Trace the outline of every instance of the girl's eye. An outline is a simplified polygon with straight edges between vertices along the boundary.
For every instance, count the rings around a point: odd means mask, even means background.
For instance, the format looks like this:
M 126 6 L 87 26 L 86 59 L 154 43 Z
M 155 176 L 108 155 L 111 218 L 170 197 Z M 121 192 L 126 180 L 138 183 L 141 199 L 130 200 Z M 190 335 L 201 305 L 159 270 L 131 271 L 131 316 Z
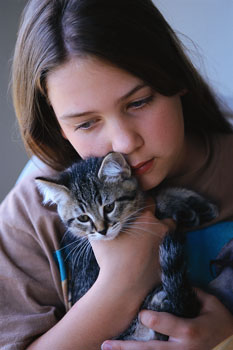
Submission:
M 87 130 L 91 128 L 94 124 L 96 121 L 94 120 L 90 121 L 88 121 L 81 124 L 75 126 L 75 130 L 81 129 L 82 130 Z
M 154 96 L 152 95 L 150 96 L 149 96 L 145 98 L 138 100 L 135 101 L 128 104 L 127 108 L 139 109 L 147 105 L 151 102 L 153 101 Z
M 114 209 L 115 207 L 115 203 L 114 202 L 110 204 L 104 206 L 104 212 L 107 214 L 111 213 Z
M 89 221 L 90 219 L 88 215 L 80 215 L 78 218 L 79 221 L 84 223 Z

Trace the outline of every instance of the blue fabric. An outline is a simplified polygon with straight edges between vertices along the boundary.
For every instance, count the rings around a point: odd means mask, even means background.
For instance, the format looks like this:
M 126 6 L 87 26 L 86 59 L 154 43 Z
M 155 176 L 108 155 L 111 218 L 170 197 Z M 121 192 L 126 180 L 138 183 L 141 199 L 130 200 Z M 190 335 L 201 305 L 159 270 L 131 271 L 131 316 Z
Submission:
M 67 275 L 66 268 L 62 252 L 60 251 L 62 250 L 56 250 L 54 253 L 54 258 L 59 268 L 60 273 L 61 281 L 63 281 L 67 280 Z
M 186 250 L 187 257 L 188 263 L 188 269 L 189 277 L 193 285 L 199 287 L 206 288 L 208 284 L 214 277 L 211 273 L 210 261 L 215 259 L 224 245 L 230 241 L 233 237 L 233 222 L 223 222 L 216 224 L 200 230 L 189 232 L 187 233 Z

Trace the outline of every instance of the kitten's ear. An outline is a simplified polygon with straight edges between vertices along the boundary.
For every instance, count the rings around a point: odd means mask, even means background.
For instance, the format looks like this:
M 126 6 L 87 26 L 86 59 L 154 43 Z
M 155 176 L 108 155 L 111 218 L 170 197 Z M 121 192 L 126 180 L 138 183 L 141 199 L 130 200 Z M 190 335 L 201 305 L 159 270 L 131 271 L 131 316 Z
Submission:
M 70 197 L 69 189 L 65 186 L 58 183 L 54 179 L 41 177 L 37 177 L 35 180 L 38 188 L 43 197 L 43 204 L 51 203 L 54 204 L 59 204 L 59 203 L 67 201 Z
M 104 179 L 110 182 L 113 182 L 117 180 L 125 178 L 129 178 L 131 175 L 131 169 L 122 154 L 114 152 L 112 152 L 107 155 L 103 160 L 100 168 L 98 174 L 98 178 L 100 179 Z

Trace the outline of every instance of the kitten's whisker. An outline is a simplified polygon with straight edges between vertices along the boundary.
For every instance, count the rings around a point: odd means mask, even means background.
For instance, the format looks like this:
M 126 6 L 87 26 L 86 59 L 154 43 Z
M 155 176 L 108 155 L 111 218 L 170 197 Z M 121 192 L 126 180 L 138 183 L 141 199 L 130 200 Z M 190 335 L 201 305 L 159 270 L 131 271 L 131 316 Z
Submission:
M 146 205 L 148 206 L 143 206 L 134 211 L 130 213 L 130 216 L 132 216 L 145 210 L 146 209 L 153 207 L 153 205 Z
M 143 224 L 146 225 L 144 224 L 150 225 L 153 229 L 157 227 L 157 226 L 161 226 L 161 223 L 157 222 L 159 223 L 153 223 L 143 222 L 139 222 L 141 223 L 126 223 L 125 226 L 128 226 L 126 227 L 134 229 L 138 229 L 142 228 L 141 225 L 142 223 Z M 139 225 L 137 224 L 141 224 L 140 225 Z
M 83 249 L 83 254 L 82 267 L 87 265 L 88 264 L 88 260 L 89 252 L 91 248 L 90 244 L 86 244 L 84 250 Z
M 154 205 L 150 204 L 152 205 L 145 205 L 137 209 L 135 212 L 140 212 L 145 210 L 146 209 L 154 207 Z
M 79 265 L 79 261 L 83 254 L 84 247 L 83 246 L 81 250 L 76 250 L 73 255 L 72 258 L 72 271 L 76 270 L 75 269 L 75 266 L 78 266 Z
M 125 223 L 132 226 L 134 225 L 143 224 L 154 225 L 158 226 L 156 225 L 161 225 L 161 222 L 157 222 L 143 221 L 136 221 L 138 222 L 133 221 L 131 222 L 130 222 Z
M 159 222 L 142 221 L 135 222 L 135 220 L 131 221 L 128 220 L 128 221 L 124 223 L 123 228 L 124 226 L 137 228 L 138 227 L 141 225 L 150 225 L 154 227 L 162 224 Z
M 71 254 L 74 254 L 77 249 L 81 246 L 85 245 L 86 244 L 85 240 L 86 241 L 86 238 L 84 237 L 85 239 L 81 238 L 76 240 L 77 243 L 80 239 L 80 242 L 74 246 L 72 250 L 71 248 L 71 250 L 67 255 L 65 259 L 65 261 L 68 259 Z M 76 242 L 73 242 L 69 245 L 71 245 Z M 81 249 L 82 251 L 82 248 Z
M 161 235 L 157 232 L 139 227 L 130 225 L 128 226 L 124 226 L 122 230 L 120 231 L 122 232 L 126 232 L 127 230 L 127 233 L 132 234 L 140 234 L 140 232 L 145 232 L 156 235 L 157 236 L 162 238 L 164 236 L 162 235 Z M 134 233 L 133 231 L 132 233 L 132 229 L 135 229 Z
M 136 228 L 135 232 L 132 232 L 128 230 L 128 228 L 124 229 L 120 232 L 125 232 L 127 230 L 128 233 L 136 234 L 140 234 L 140 232 L 146 232 L 152 234 L 158 235 L 158 236 L 160 235 L 156 232 L 149 230 L 148 230 L 141 228 Z
M 131 219 L 133 221 L 135 221 L 140 215 L 137 214 L 140 213 L 145 209 L 148 208 L 150 208 L 154 205 L 149 205 L 147 206 L 146 206 L 139 208 L 136 210 L 132 212 L 127 216 L 123 219 L 126 221 L 130 220 Z
M 78 247 L 76 246 L 72 248 L 65 258 L 64 262 L 65 261 L 67 261 L 70 256 Z
M 67 260 L 67 259 L 73 252 L 83 246 L 81 245 L 83 244 L 78 243 L 80 244 L 74 246 L 73 249 L 71 249 L 69 253 L 67 255 L 65 260 Z
M 76 265 L 77 263 L 77 259 L 78 257 L 78 262 L 79 264 L 79 260 L 83 254 L 84 256 L 84 260 L 85 258 L 85 253 L 88 248 L 89 248 L 90 244 L 88 240 L 84 242 L 83 246 L 80 251 L 79 250 L 75 258 L 74 259 L 73 265 Z
M 91 243 L 90 245 L 89 243 L 87 255 L 87 260 L 90 260 L 92 251 Z
M 90 244 L 86 247 L 85 257 L 86 265 L 90 259 L 90 254 L 92 250 L 92 248 Z
M 70 243 L 66 245 L 59 249 L 59 251 L 61 251 L 65 249 L 71 245 L 76 244 L 78 241 L 79 244 L 75 246 L 77 246 L 81 245 L 83 243 L 81 242 L 80 241 L 79 243 L 80 240 L 80 238 L 77 239 L 77 240 Z
M 67 234 L 69 234 L 69 230 L 67 229 L 64 234 L 60 242 L 60 245 L 62 245 L 62 243 Z
M 135 218 L 135 219 L 140 215 L 136 215 L 139 213 L 144 210 L 142 209 L 144 208 L 138 208 L 138 209 L 131 212 L 130 213 L 129 215 L 124 218 L 124 220 L 128 220 L 130 218 Z

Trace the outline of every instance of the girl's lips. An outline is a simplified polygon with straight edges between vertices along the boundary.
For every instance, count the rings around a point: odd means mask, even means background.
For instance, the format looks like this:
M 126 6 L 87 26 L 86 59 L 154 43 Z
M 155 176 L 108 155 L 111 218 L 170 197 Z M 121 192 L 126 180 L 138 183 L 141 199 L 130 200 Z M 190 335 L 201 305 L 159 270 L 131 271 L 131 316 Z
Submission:
M 145 173 L 149 170 L 150 170 L 153 164 L 154 160 L 155 159 L 152 159 L 146 162 L 140 163 L 135 166 L 132 166 L 134 176 L 135 175 L 141 175 Z

